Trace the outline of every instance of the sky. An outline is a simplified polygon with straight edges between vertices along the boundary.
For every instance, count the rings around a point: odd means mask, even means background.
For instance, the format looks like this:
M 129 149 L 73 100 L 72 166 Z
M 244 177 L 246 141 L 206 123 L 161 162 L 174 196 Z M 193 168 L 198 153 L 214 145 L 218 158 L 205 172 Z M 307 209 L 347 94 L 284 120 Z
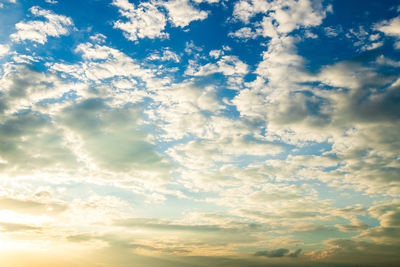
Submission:
M 149 0 L 0 0 L 0 164 L 0 261 L 4 267 L 74 266 L 99 267 L 124 266 L 166 267 L 207 266 L 251 267 L 266 266 L 396 266 L 400 261 L 400 33 L 400 0 L 367 1 L 363 0 Z

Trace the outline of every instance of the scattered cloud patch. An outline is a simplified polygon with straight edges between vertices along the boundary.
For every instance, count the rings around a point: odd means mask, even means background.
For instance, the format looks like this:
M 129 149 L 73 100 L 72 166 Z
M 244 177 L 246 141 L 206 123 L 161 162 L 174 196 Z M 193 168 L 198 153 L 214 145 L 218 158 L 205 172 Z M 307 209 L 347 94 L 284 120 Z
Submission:
M 115 0 L 111 3 L 118 8 L 121 15 L 126 18 L 127 21 L 119 20 L 114 23 L 114 27 L 123 31 L 126 38 L 132 41 L 135 41 L 142 38 L 147 38 L 151 39 L 158 38 L 167 38 L 168 34 L 163 31 L 165 29 L 167 20 L 164 14 L 160 9 L 159 5 L 155 2 L 143 2 L 137 5 L 131 3 L 127 0 Z
M 179 27 L 183 28 L 190 24 L 192 21 L 203 20 L 207 18 L 208 14 L 206 11 L 201 10 L 197 9 L 187 0 L 174 0 L 172 1 L 168 1 L 163 3 L 168 12 L 169 19 L 175 27 Z
M 15 25 L 17 32 L 10 35 L 10 37 L 14 42 L 18 42 L 27 40 L 39 43 L 44 45 L 47 41 L 49 36 L 52 37 L 57 37 L 69 34 L 74 24 L 71 18 L 62 15 L 58 15 L 48 10 L 43 9 L 37 6 L 33 6 L 35 7 L 30 8 L 30 12 L 36 17 L 44 17 L 46 21 L 38 20 L 32 20 L 25 22 L 20 22 Z
M 400 49 L 400 40 L 399 42 L 400 36 L 400 29 L 399 31 L 400 25 L 400 17 L 396 17 L 390 20 L 385 20 L 375 25 L 374 28 L 376 30 L 384 33 L 385 35 L 390 36 L 395 38 L 395 45 L 396 49 Z

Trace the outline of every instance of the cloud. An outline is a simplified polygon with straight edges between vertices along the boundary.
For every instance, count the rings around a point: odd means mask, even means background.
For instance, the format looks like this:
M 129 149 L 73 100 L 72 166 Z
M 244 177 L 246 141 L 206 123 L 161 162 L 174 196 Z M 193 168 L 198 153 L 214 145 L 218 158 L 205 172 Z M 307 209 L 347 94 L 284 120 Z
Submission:
M 337 26 L 329 26 L 324 28 L 324 32 L 326 36 L 333 38 L 337 37 L 337 36 L 343 32 L 343 30 L 341 26 L 341 25 Z
M 270 9 L 271 5 L 268 1 L 260 0 L 250 1 L 242 0 L 235 3 L 233 14 L 235 18 L 239 19 L 244 22 L 248 23 L 250 19 L 256 15 L 258 13 L 266 12 L 266 11 Z
M 179 63 L 180 61 L 181 60 L 179 55 L 172 51 L 168 49 L 164 49 L 162 52 L 162 54 L 158 53 L 151 54 L 148 58 L 150 60 L 155 60 L 168 61 L 172 61 L 176 63 Z
M 61 15 L 55 14 L 51 11 L 43 9 L 37 6 L 33 6 L 35 7 L 30 8 L 30 12 L 37 17 L 44 17 L 46 21 L 37 20 L 33 20 L 26 22 L 20 22 L 15 25 L 17 32 L 10 35 L 10 37 L 14 42 L 18 42 L 28 40 L 42 44 L 46 43 L 49 37 L 58 37 L 64 35 L 68 35 L 70 31 L 74 24 L 71 18 Z
M 66 84 L 54 74 L 38 72 L 23 66 L 19 66 L 2 77 L 3 93 L 0 98 L 2 116 L 0 123 L 0 134 L 2 138 L 0 149 L 2 151 L 0 168 L 10 176 L 24 174 L 28 172 L 32 175 L 55 173 L 62 173 L 67 176 L 82 168 L 87 167 L 96 172 L 97 177 L 105 177 L 100 172 L 107 171 L 114 173 L 125 172 L 125 176 L 133 175 L 138 179 L 168 180 L 170 167 L 167 161 L 155 151 L 155 146 L 149 142 L 147 134 L 138 130 L 139 110 L 132 107 L 125 107 L 126 97 L 122 103 L 104 100 L 110 97 L 94 89 L 92 93 L 82 84 Z M 93 68 L 99 67 L 105 69 L 104 65 L 117 65 L 124 61 L 121 66 L 126 72 L 129 64 L 136 69 L 134 62 L 118 51 L 98 46 L 97 49 L 89 47 L 85 48 L 83 56 L 88 62 L 95 61 Z M 106 72 L 105 77 L 124 74 Z M 79 79 L 87 80 L 82 74 L 74 73 Z M 60 99 L 68 94 L 72 95 L 71 99 Z M 121 88 L 120 91 L 128 91 L 131 89 Z M 105 59 L 106 63 L 102 66 L 101 62 Z M 75 99 L 75 95 L 79 96 L 80 100 Z M 109 70 L 116 71 L 112 66 Z
M 351 221 L 351 224 L 347 225 L 336 225 L 336 226 L 340 231 L 347 232 L 361 232 L 369 228 L 369 226 L 358 219 L 357 218 L 353 218 Z
M 1 171 L 7 173 L 7 176 L 17 174 L 29 174 L 34 175 L 46 171 L 60 171 L 66 168 L 77 167 L 76 159 L 72 151 L 65 147 L 60 131 L 52 126 L 51 122 L 43 118 L 40 114 L 29 112 L 24 114 L 9 116 L 9 118 L 0 124 L 0 135 L 2 140 L 0 147 L 2 161 L 0 165 Z
M 33 199 L 21 199 L 5 197 L 0 197 L 0 208 L 14 211 L 22 213 L 35 214 L 33 215 L 50 214 L 58 214 L 66 210 L 69 207 L 63 203 L 54 203 L 50 202 L 50 203 L 40 201 Z
M 234 90 L 238 90 L 242 85 L 244 81 L 244 77 L 249 71 L 249 66 L 242 61 L 236 56 L 227 55 L 223 55 L 214 63 L 208 63 L 204 65 L 199 64 L 194 60 L 189 61 L 189 65 L 185 71 L 185 74 L 188 75 L 197 77 L 204 76 L 209 76 L 216 73 L 221 73 L 227 77 L 227 86 Z
M 380 31 L 386 34 L 387 35 L 395 38 L 395 47 L 396 49 L 400 49 L 400 29 L 399 31 L 400 25 L 400 17 L 396 17 L 390 20 L 385 20 L 374 25 L 374 29 L 378 31 Z
M 322 22 L 322 20 L 325 16 L 325 12 L 322 8 L 322 4 L 318 1 L 314 2 L 314 3 L 308 0 L 304 0 L 300 1 L 289 1 L 287 5 L 281 7 L 274 12 L 270 15 L 277 23 L 276 30 L 280 33 L 288 33 L 292 31 L 301 27 L 310 27 L 320 25 Z
M 287 255 L 289 257 L 296 258 L 301 254 L 302 250 L 303 249 L 298 249 L 293 252 Z
M 75 52 L 82 55 L 83 60 L 74 64 L 56 63 L 48 64 L 51 71 L 79 81 L 81 87 L 75 91 L 77 95 L 86 98 L 95 97 L 107 98 L 111 107 L 121 107 L 129 103 L 142 103 L 145 98 L 149 96 L 149 92 L 153 87 L 158 88 L 169 82 L 169 80 L 155 77 L 153 69 L 145 68 L 140 63 L 118 50 L 104 45 L 88 43 L 79 44 Z M 85 88 L 90 84 L 94 84 L 89 88 Z
M 344 239 L 332 239 L 325 242 L 330 248 L 310 253 L 312 257 L 319 259 L 324 258 L 324 261 L 341 264 L 362 264 L 368 266 L 379 266 L 383 264 L 386 266 L 395 266 L 399 259 L 399 258 L 396 252 L 399 248 L 398 246 L 394 246 L 382 244 L 377 244 L 364 241 Z
M 180 27 L 182 28 L 188 25 L 193 21 L 206 19 L 208 15 L 207 11 L 198 10 L 186 0 L 180 0 L 161 2 L 152 1 L 139 3 L 137 7 L 126 0 L 114 0 L 113 5 L 117 6 L 122 16 L 128 19 L 127 23 L 121 20 L 114 23 L 114 28 L 122 29 L 126 38 L 133 41 L 144 38 L 148 38 L 152 39 L 157 38 L 168 38 L 168 34 L 164 32 L 167 22 L 167 18 L 170 20 L 174 27 Z M 168 17 L 163 13 L 163 8 L 167 9 Z
M 258 251 L 253 255 L 258 256 L 263 256 L 271 258 L 278 258 L 283 257 L 289 253 L 289 250 L 285 248 L 281 248 L 279 249 L 267 251 Z
M 222 231 L 225 229 L 214 225 L 194 225 L 176 224 L 165 221 L 153 219 L 139 218 L 131 218 L 133 219 L 128 219 L 118 223 L 119 225 L 129 227 L 149 228 L 152 229 L 164 231 L 182 231 L 207 232 Z
M 21 66 L 17 66 L 11 71 L 2 76 L 1 78 L 3 93 L 0 97 L 0 101 L 2 104 L 0 110 L 1 113 L 11 114 L 21 110 L 26 110 L 40 103 L 47 101 L 61 98 L 65 94 L 75 88 L 75 84 L 71 83 L 65 83 L 54 75 L 43 73 L 23 65 Z
M 3 88 L 3 93 L 0 97 L 0 134 L 2 141 L 0 147 L 2 163 L 0 165 L 0 170 L 16 174 L 30 172 L 34 174 L 41 171 L 53 169 L 62 169 L 67 166 L 76 167 L 77 163 L 72 151 L 66 147 L 62 136 L 62 132 L 54 126 L 47 113 L 49 110 L 45 108 L 41 103 L 61 98 L 64 94 L 73 89 L 73 85 L 64 83 L 56 77 L 52 75 L 46 75 L 23 66 L 21 66 L 4 75 L 1 79 Z
M 339 57 L 318 66 L 302 50 L 307 32 L 320 24 L 330 10 L 320 1 L 240 1 L 227 6 L 221 2 L 221 12 L 200 10 L 215 1 L 159 1 L 139 2 L 117 0 L 112 3 L 121 16 L 112 26 L 121 30 L 128 39 L 137 42 L 137 47 L 118 47 L 111 35 L 96 34 L 71 49 L 72 54 L 61 60 L 39 52 L 44 48 L 32 47 L 28 55 L 18 53 L 19 44 L 1 46 L 4 55 L 11 54 L 10 62 L 3 63 L 0 80 L 0 175 L 0 219 L 4 246 L 24 242 L 31 252 L 36 247 L 52 252 L 76 251 L 76 260 L 87 264 L 124 265 L 131 263 L 160 266 L 349 266 L 353 263 L 395 265 L 398 259 L 399 219 L 398 203 L 391 200 L 399 195 L 399 111 L 398 106 L 400 82 L 396 57 L 382 50 L 363 53 L 381 43 L 384 32 L 371 32 L 366 26 L 349 30 L 352 41 L 357 40 L 358 57 L 346 60 Z M 212 16 L 224 15 L 233 8 L 233 19 L 227 19 L 223 27 L 226 34 L 232 29 L 240 29 L 229 36 L 247 39 L 258 37 L 243 44 L 228 38 L 229 43 L 212 45 L 195 38 L 183 41 L 181 47 L 170 46 L 170 40 L 141 40 L 161 38 L 175 37 L 176 32 Z M 259 42 L 252 58 L 237 51 L 253 45 Z M 49 197 L 44 193 L 34 193 L 43 186 L 56 193 Z M 51 19 L 38 11 L 46 18 L 34 20 L 49 24 Z M 183 18 L 182 7 L 191 14 Z M 312 33 L 321 33 L 324 29 L 313 29 Z
M 204 3 L 205 2 L 209 4 L 216 3 L 217 3 L 221 0 L 194 0 L 194 2 L 199 3 Z
M 253 17 L 260 13 L 264 14 L 262 22 L 258 25 L 262 27 L 256 32 L 262 32 L 263 37 L 275 37 L 278 35 L 285 35 L 293 31 L 302 27 L 313 27 L 321 24 L 323 19 L 326 15 L 326 11 L 330 8 L 324 9 L 320 0 L 312 2 L 308 0 L 294 1 L 275 1 L 273 2 L 261 0 L 254 0 L 250 1 L 242 0 L 235 3 L 233 14 L 234 18 L 238 19 L 247 24 L 248 24 Z
M 232 32 L 228 35 L 231 37 L 241 38 L 246 39 L 255 39 L 258 35 L 257 33 L 253 31 L 250 27 L 244 27 L 242 28 L 241 28 L 235 32 Z
M 155 103 L 154 108 L 150 109 L 146 112 L 150 120 L 157 123 L 157 128 L 163 131 L 159 134 L 159 138 L 171 139 L 179 139 L 190 134 L 201 135 L 207 118 L 204 113 L 207 112 L 218 112 L 221 106 L 217 97 L 215 87 L 211 86 L 207 87 L 201 87 L 190 81 L 163 86 L 161 91 L 159 86 L 153 92 L 152 98 Z
M 99 167 L 115 171 L 122 172 L 145 170 L 150 172 L 159 170 L 168 170 L 168 164 L 154 150 L 154 146 L 147 142 L 145 134 L 137 129 L 138 112 L 133 108 L 111 109 L 105 100 L 98 98 L 89 98 L 64 108 L 56 119 L 56 121 L 71 131 L 79 137 L 82 143 L 82 148 L 94 162 Z
M 187 26 L 193 21 L 199 20 L 203 20 L 207 18 L 208 14 L 206 11 L 196 9 L 188 0 L 175 0 L 171 1 L 167 1 L 163 3 L 164 7 L 168 10 L 169 19 L 175 27 L 180 27 L 182 28 Z
M 11 223 L 5 222 L 0 222 L 0 231 L 5 232 L 19 232 L 34 231 L 41 230 L 41 228 L 33 226 L 22 224 Z
M 4 44 L 0 44 L 0 57 L 6 56 L 8 53 L 10 48 L 9 45 Z
M 391 245 L 396 246 L 400 246 L 399 238 L 400 236 L 400 206 L 397 200 L 396 200 L 391 203 L 384 204 L 380 204 L 370 207 L 368 211 L 371 215 L 379 220 L 379 226 L 371 227 L 360 234 L 361 237 L 365 238 L 370 239 L 379 244 Z
M 132 41 L 135 41 L 142 38 L 147 38 L 151 39 L 158 38 L 167 38 L 168 34 L 162 31 L 165 29 L 167 20 L 163 12 L 161 12 L 158 3 L 154 1 L 148 2 L 143 2 L 136 6 L 132 4 L 127 0 L 114 0 L 112 5 L 118 6 L 120 14 L 128 20 L 127 23 L 121 20 L 114 22 L 114 28 L 117 28 L 123 31 L 126 38 Z

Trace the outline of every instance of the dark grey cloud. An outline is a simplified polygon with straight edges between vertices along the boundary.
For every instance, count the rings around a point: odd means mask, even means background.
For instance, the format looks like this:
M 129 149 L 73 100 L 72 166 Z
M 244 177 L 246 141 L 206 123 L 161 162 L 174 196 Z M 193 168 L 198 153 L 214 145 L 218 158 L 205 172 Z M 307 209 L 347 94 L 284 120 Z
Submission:
M 320 251 L 326 255 L 324 261 L 327 262 L 343 263 L 352 264 L 360 266 L 397 266 L 400 259 L 399 252 L 400 247 L 399 245 L 380 243 L 376 243 L 368 241 L 353 240 L 347 239 L 332 239 L 325 242 L 330 248 Z
M 298 249 L 292 252 L 288 251 L 290 250 L 285 248 L 279 248 L 281 249 L 269 250 L 262 251 L 258 251 L 253 255 L 258 256 L 262 256 L 270 258 L 277 258 L 288 257 L 295 258 L 299 256 L 302 251 L 302 249 Z
M 299 256 L 301 254 L 302 250 L 303 249 L 298 249 L 293 252 L 288 254 L 287 256 L 290 257 L 295 258 Z
M 258 256 L 263 256 L 271 258 L 278 258 L 286 256 L 289 252 L 289 250 L 285 248 L 279 248 L 281 249 L 261 251 L 258 251 L 253 255 Z

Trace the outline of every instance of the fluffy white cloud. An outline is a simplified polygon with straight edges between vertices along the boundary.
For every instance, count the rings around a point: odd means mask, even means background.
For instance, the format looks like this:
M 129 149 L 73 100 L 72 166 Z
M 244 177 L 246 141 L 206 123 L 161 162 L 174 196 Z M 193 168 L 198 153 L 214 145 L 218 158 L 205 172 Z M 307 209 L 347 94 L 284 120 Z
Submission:
M 1 112 L 8 114 L 12 114 L 21 110 L 28 109 L 41 102 L 52 99 L 57 99 L 61 98 L 63 94 L 80 86 L 73 83 L 64 83 L 56 75 L 46 75 L 23 66 L 19 66 L 9 73 L 7 73 L 0 79 L 1 83 L 0 87 L 4 94 L 0 96 L 1 107 Z
M 238 38 L 249 39 L 253 39 L 257 37 L 258 35 L 257 33 L 253 31 L 250 27 L 245 27 L 241 28 L 235 32 L 231 32 L 229 35 L 229 36 Z
M 225 55 L 220 58 L 215 64 L 211 63 L 207 63 L 206 65 L 200 66 L 194 64 L 189 66 L 185 73 L 185 74 L 189 75 L 198 76 L 206 76 L 215 73 L 221 73 L 227 76 L 239 75 L 240 76 L 247 74 L 248 70 L 248 65 L 243 62 L 236 56 L 231 56 Z
M 81 80 L 94 82 L 98 84 L 103 80 L 111 78 L 122 77 L 126 77 L 132 79 L 134 84 L 136 79 L 140 79 L 142 81 L 148 81 L 155 76 L 152 71 L 144 68 L 133 59 L 120 51 L 116 49 L 103 45 L 89 43 L 79 44 L 75 51 L 77 53 L 81 53 L 82 57 L 85 60 L 75 65 L 71 65 L 56 63 L 51 65 L 52 70 L 57 71 L 71 75 L 71 76 Z
M 10 36 L 13 41 L 17 42 L 21 41 L 28 40 L 42 44 L 46 43 L 49 36 L 54 37 L 58 37 L 62 35 L 68 35 L 73 25 L 72 19 L 68 17 L 61 15 L 54 14 L 53 11 L 45 10 L 37 6 L 33 6 L 35 7 L 30 8 L 30 12 L 35 16 L 40 17 L 44 17 L 47 21 L 35 20 L 24 22 L 20 22 L 15 25 L 17 32 L 12 34 Z
M 180 61 L 180 56 L 178 55 L 174 52 L 168 49 L 164 49 L 162 52 L 162 54 L 158 53 L 151 54 L 148 58 L 150 60 L 154 60 L 169 61 L 173 61 L 177 63 L 181 62 Z
M 205 2 L 210 4 L 214 3 L 217 3 L 221 0 L 194 0 L 194 2 L 199 3 L 204 3 Z
M 117 6 L 121 15 L 129 21 L 124 21 L 120 20 L 114 23 L 114 27 L 123 30 L 126 38 L 133 41 L 143 38 L 148 38 L 152 39 L 157 38 L 168 38 L 168 34 L 164 30 L 167 23 L 167 18 L 171 22 L 173 26 L 182 28 L 188 25 L 193 21 L 200 20 L 204 20 L 209 14 L 205 11 L 197 9 L 187 0 L 178 0 L 161 2 L 157 1 L 143 2 L 137 5 L 131 3 L 127 0 L 114 0 L 113 5 Z M 164 9 L 168 12 L 168 16 L 165 14 Z
M 323 8 L 321 1 L 302 0 L 298 1 L 289 0 L 285 1 L 276 1 L 254 0 L 249 1 L 245 0 L 241 0 L 235 4 L 233 14 L 234 18 L 238 19 L 249 25 L 240 29 L 236 32 L 230 33 L 230 37 L 235 37 L 247 39 L 254 38 L 258 36 L 269 37 L 275 39 L 279 37 L 284 37 L 289 33 L 297 29 L 317 26 L 321 24 L 323 19 L 330 10 L 330 6 Z M 250 23 L 250 19 L 261 13 L 263 15 L 261 21 L 254 22 Z
M 263 0 L 242 0 L 235 3 L 234 10 L 233 14 L 235 18 L 239 19 L 244 22 L 248 23 L 250 19 L 256 15 L 258 13 L 262 13 L 266 12 L 271 8 L 271 4 L 267 1 Z
M 206 11 L 200 10 L 197 9 L 190 4 L 189 0 L 172 0 L 174 1 L 169 1 L 162 3 L 168 11 L 169 18 L 175 27 L 184 27 L 188 25 L 193 21 L 199 20 L 203 20 L 207 18 L 208 14 Z
M 277 22 L 277 31 L 281 33 L 288 33 L 292 31 L 301 27 L 310 27 L 320 25 L 322 22 L 322 20 L 325 16 L 325 12 L 322 7 L 318 0 L 313 2 L 309 0 L 300 0 L 298 1 L 288 1 L 277 8 L 274 8 L 275 12 L 271 13 L 270 16 L 272 18 Z
M 120 29 L 124 32 L 125 37 L 130 40 L 135 41 L 141 38 L 148 38 L 152 39 L 157 38 L 165 38 L 169 35 L 163 31 L 165 28 L 167 20 L 158 3 L 153 1 L 151 2 L 145 2 L 141 3 L 137 6 L 131 3 L 127 0 L 114 0 L 113 5 L 117 6 L 121 15 L 127 19 L 127 23 L 121 20 L 114 22 L 114 27 Z
M 7 55 L 7 52 L 8 54 L 10 48 L 9 45 L 1 44 L 0 45 L 0 57 L 4 57 L 3 56 Z
M 396 17 L 392 19 L 387 21 L 383 21 L 375 25 L 374 29 L 382 32 L 389 36 L 395 37 L 396 39 L 395 47 L 398 49 L 400 49 L 400 17 Z

